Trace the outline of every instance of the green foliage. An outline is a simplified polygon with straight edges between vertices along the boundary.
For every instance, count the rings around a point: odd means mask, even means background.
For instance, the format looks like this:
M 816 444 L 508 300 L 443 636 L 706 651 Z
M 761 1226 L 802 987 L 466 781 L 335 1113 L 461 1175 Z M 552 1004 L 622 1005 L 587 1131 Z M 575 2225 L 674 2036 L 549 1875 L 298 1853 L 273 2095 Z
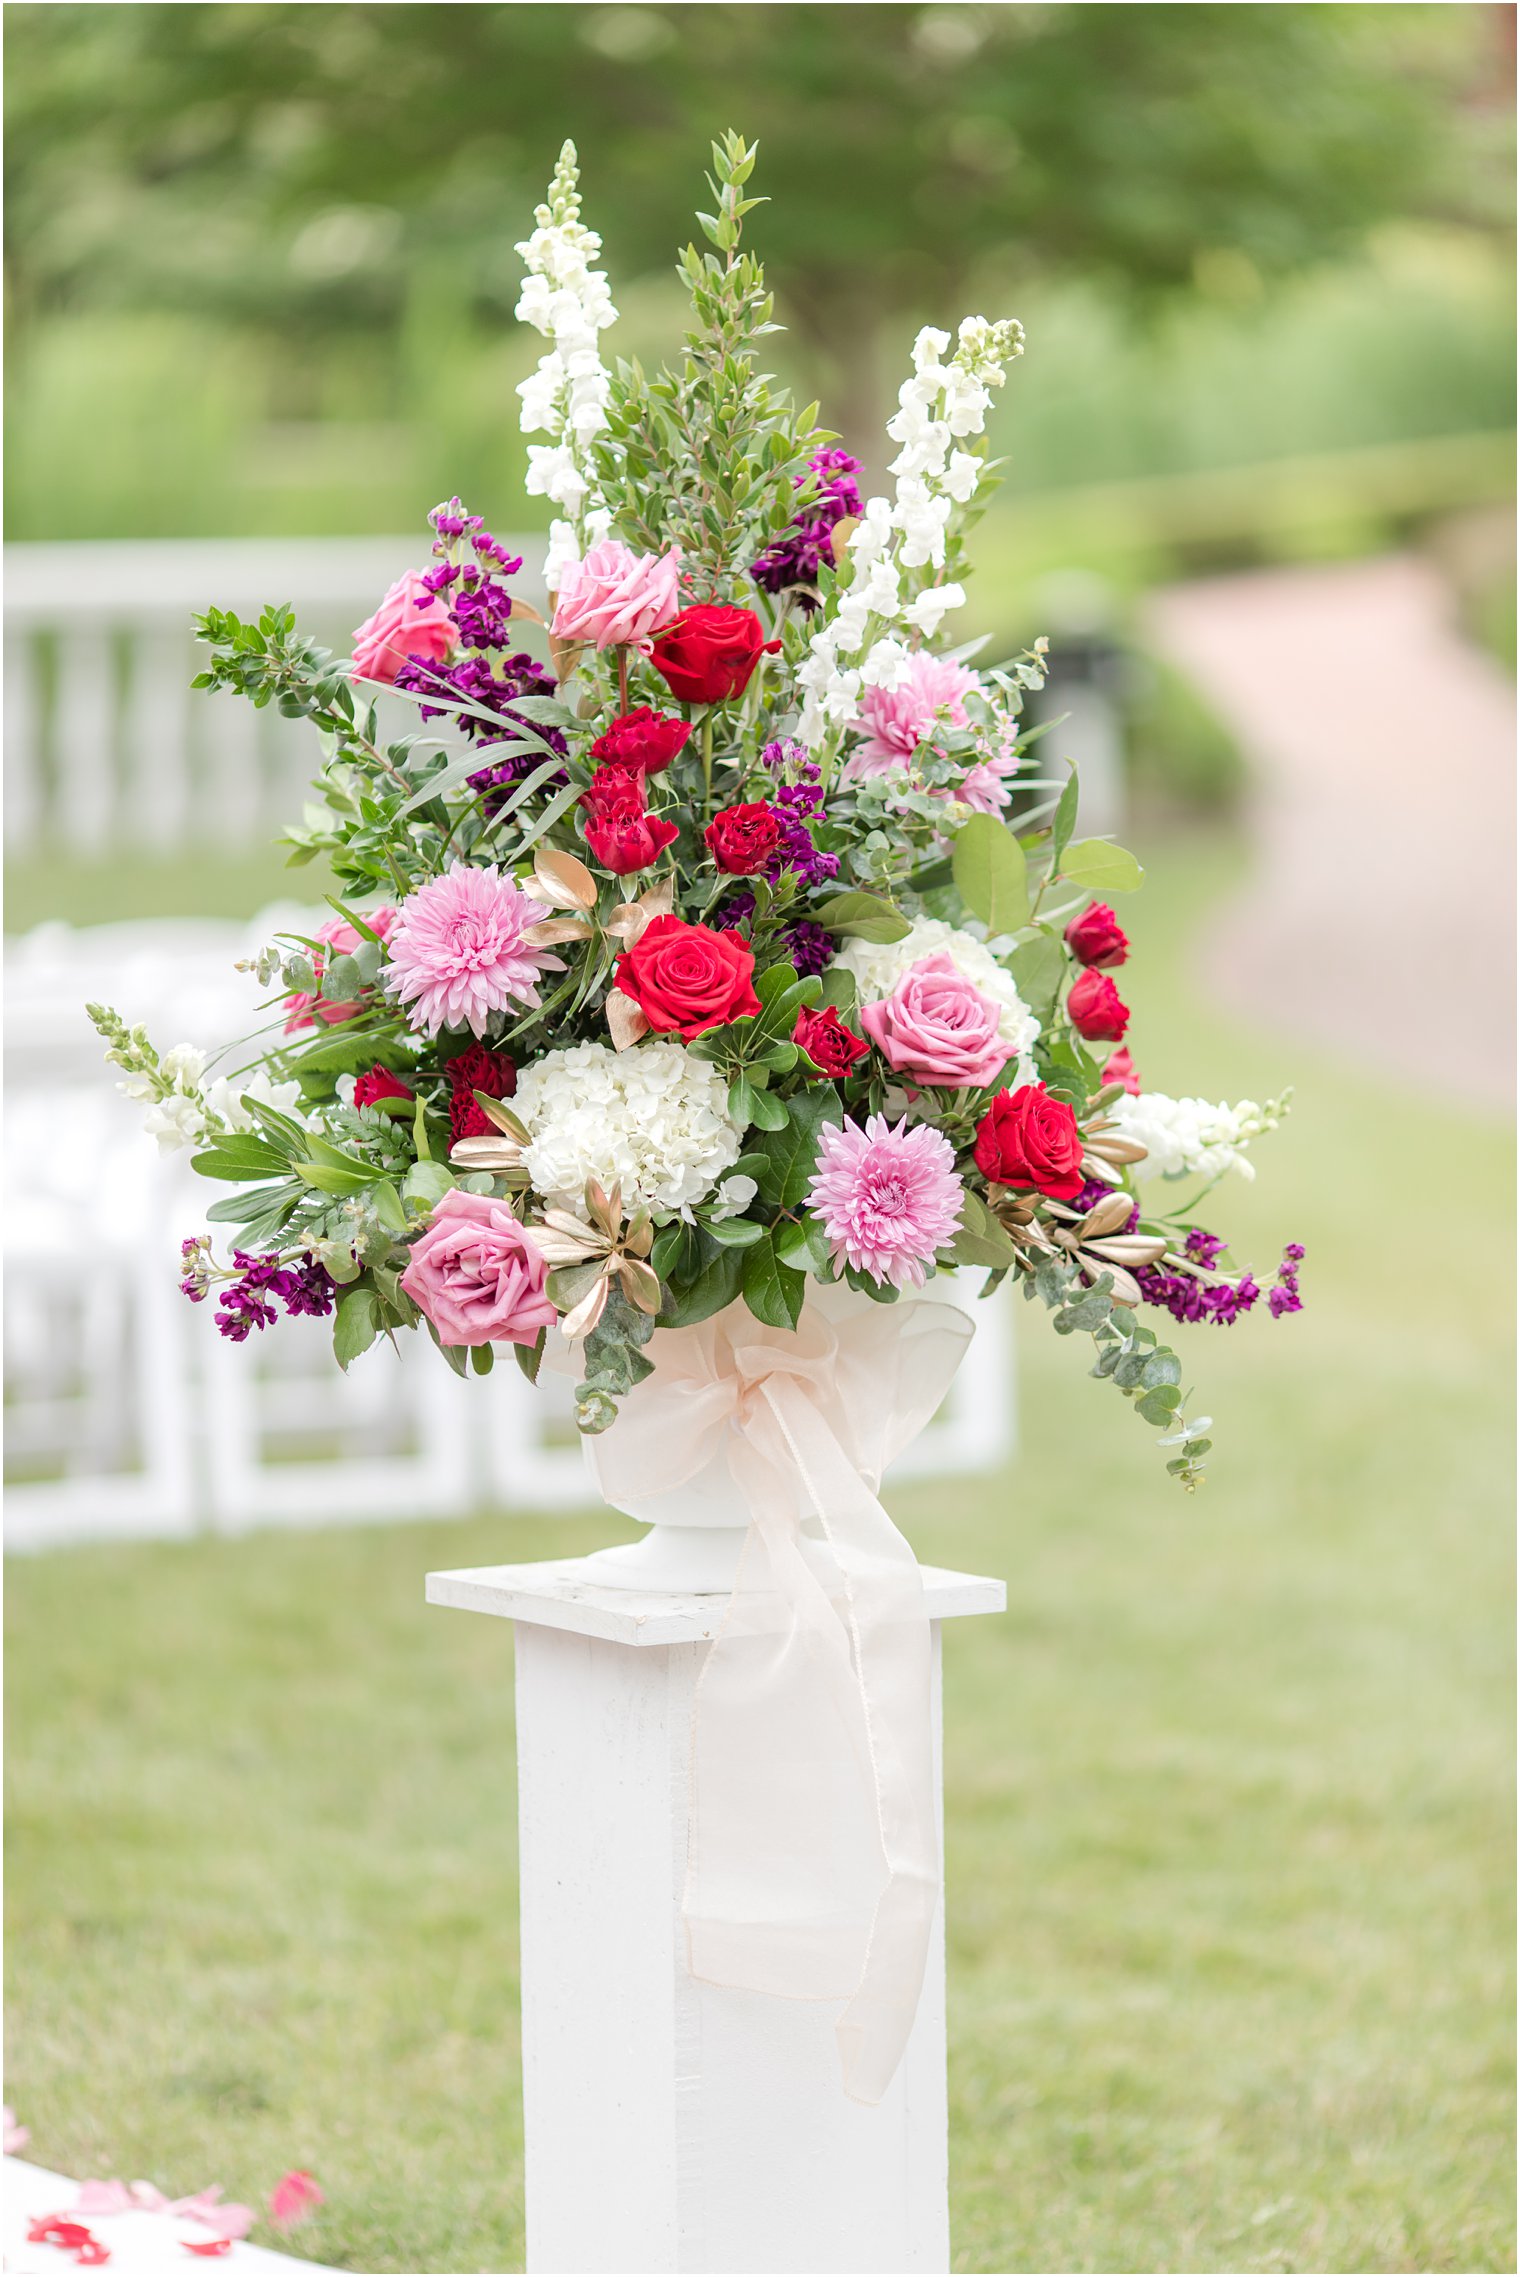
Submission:
M 730 130 L 713 148 L 714 175 L 708 178 L 717 213 L 698 217 L 717 252 L 705 254 L 688 245 L 679 265 L 695 318 L 680 368 L 647 378 L 638 363 L 619 362 L 611 391 L 607 430 L 595 449 L 599 486 L 619 531 L 651 552 L 680 547 L 693 600 L 719 598 L 795 512 L 810 453 L 831 438 L 817 427 L 816 405 L 800 414 L 755 364 L 755 344 L 775 328 L 760 263 L 739 247 L 744 217 L 763 201 L 742 195 L 755 165 L 756 149 Z
M 1026 924 L 1030 913 L 1024 850 L 1005 824 L 994 816 L 974 812 L 955 834 L 952 855 L 954 882 L 967 908 L 996 936 L 1014 934 Z

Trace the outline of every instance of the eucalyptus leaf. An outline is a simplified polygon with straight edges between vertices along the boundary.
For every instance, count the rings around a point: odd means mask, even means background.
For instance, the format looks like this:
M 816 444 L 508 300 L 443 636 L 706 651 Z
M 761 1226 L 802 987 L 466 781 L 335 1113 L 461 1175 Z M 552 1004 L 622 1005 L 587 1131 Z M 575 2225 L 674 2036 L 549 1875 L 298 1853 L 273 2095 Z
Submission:
M 1026 861 L 1017 839 L 997 817 L 980 813 L 971 815 L 957 832 L 952 849 L 952 865 L 955 885 L 968 909 L 995 935 L 1014 933 L 1027 923 L 1029 914 Z
M 1087 839 L 1069 847 L 1059 865 L 1062 878 L 1098 894 L 1136 891 L 1143 884 L 1144 872 L 1136 858 L 1126 850 L 1101 839 Z

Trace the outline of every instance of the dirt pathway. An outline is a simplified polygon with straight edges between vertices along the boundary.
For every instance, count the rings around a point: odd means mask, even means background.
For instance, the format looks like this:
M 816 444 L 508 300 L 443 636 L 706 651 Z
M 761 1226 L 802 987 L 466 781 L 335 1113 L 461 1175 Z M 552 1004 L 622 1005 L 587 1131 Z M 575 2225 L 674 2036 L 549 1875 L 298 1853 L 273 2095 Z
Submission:
M 1487 1105 L 1512 1101 L 1515 1071 L 1515 685 L 1454 624 L 1447 586 L 1417 557 L 1397 556 L 1351 564 L 1254 573 L 1166 588 L 1149 602 L 1147 628 L 1157 647 L 1196 682 L 1235 732 L 1251 764 L 1255 877 L 1209 936 L 1210 984 L 1240 1010 L 1422 1083 L 1438 1080 Z

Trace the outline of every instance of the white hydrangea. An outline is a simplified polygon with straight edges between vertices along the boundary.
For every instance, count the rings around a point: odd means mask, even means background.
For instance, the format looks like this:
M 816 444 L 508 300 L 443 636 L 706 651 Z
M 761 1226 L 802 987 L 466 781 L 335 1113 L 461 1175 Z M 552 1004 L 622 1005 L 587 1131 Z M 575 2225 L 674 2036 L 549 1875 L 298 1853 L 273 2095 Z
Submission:
M 1014 981 L 981 939 L 940 919 L 917 920 L 905 937 L 887 944 L 851 940 L 833 962 L 853 975 L 861 1002 L 879 1001 L 891 995 L 901 978 L 915 964 L 936 952 L 947 952 L 957 967 L 974 986 L 1002 1008 L 998 1031 L 1011 1057 L 1029 1052 L 1038 1038 L 1039 1024 L 1017 991 Z
M 521 1071 L 512 1107 L 531 1135 L 523 1157 L 533 1189 L 547 1204 L 584 1214 L 584 1185 L 592 1177 L 608 1190 L 620 1183 L 625 1211 L 642 1204 L 663 1219 L 688 1210 L 711 1192 L 742 1152 L 742 1134 L 727 1113 L 727 1082 L 710 1063 L 693 1058 L 675 1038 L 654 1038 L 620 1053 L 595 1041 L 550 1052 Z
M 515 313 L 549 342 L 536 370 L 519 386 L 521 431 L 548 434 L 550 443 L 530 445 L 525 486 L 529 494 L 546 496 L 567 517 L 552 524 L 546 582 L 555 591 L 566 569 L 595 538 L 589 530 L 594 492 L 589 448 L 606 425 L 611 381 L 599 354 L 598 335 L 616 320 L 607 277 L 592 265 L 602 250 L 600 236 L 581 224 L 576 149 L 568 140 L 563 146 L 546 202 L 535 210 L 535 231 L 516 248 L 528 270 Z
M 948 612 L 965 604 L 964 589 L 956 582 L 924 583 L 924 574 L 944 571 L 952 514 L 972 500 L 983 469 L 979 455 L 954 445 L 981 432 L 1008 359 L 1022 352 L 1022 331 L 1018 324 L 968 316 L 961 324 L 953 355 L 949 334 L 934 327 L 922 327 L 913 345 L 913 374 L 903 384 L 887 433 L 900 449 L 890 468 L 895 478 L 894 498 L 871 497 L 846 545 L 852 569 L 836 604 L 812 632 L 808 657 L 797 674 L 802 697 L 798 735 L 812 749 L 857 721 L 863 687 L 895 685 L 900 628 L 931 639 Z M 903 572 L 909 573 L 907 598 L 902 591 Z
M 1282 1113 L 1280 1104 L 1239 1100 L 1233 1107 L 1192 1097 L 1174 1098 L 1158 1092 L 1143 1092 L 1137 1096 L 1124 1094 L 1108 1110 L 1120 1133 L 1147 1148 L 1146 1158 L 1133 1167 L 1138 1178 L 1192 1174 L 1215 1177 L 1233 1169 L 1249 1181 L 1256 1173 L 1243 1151 L 1252 1138 L 1273 1127 Z

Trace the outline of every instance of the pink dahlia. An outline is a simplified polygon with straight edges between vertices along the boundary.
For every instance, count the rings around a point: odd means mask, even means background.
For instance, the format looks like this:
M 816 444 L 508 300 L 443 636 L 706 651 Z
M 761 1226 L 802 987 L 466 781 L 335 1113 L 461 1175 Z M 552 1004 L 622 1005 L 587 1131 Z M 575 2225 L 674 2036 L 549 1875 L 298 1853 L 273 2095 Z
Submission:
M 527 942 L 528 929 L 548 917 L 548 909 L 491 866 L 470 867 L 456 861 L 447 872 L 429 881 L 399 905 L 389 936 L 385 986 L 411 1008 L 410 1025 L 433 1036 L 443 1029 L 468 1026 L 479 1039 L 492 1012 L 539 1004 L 537 977 L 546 970 L 563 970 L 562 960 Z
M 864 1129 L 850 1121 L 823 1129 L 815 1173 L 806 1200 L 825 1228 L 835 1265 L 842 1263 L 899 1288 L 922 1285 L 934 1253 L 952 1237 L 961 1216 L 963 1194 L 950 1141 L 928 1124 L 907 1125 L 906 1117 L 893 1126 L 880 1114 L 869 1117 Z
M 976 673 L 949 659 L 918 651 L 910 657 L 907 676 L 896 689 L 866 688 L 861 700 L 862 719 L 869 735 L 850 758 L 849 771 L 855 778 L 878 775 L 907 767 L 919 745 L 931 734 L 936 724 L 962 728 L 969 723 L 964 698 L 981 686 Z

